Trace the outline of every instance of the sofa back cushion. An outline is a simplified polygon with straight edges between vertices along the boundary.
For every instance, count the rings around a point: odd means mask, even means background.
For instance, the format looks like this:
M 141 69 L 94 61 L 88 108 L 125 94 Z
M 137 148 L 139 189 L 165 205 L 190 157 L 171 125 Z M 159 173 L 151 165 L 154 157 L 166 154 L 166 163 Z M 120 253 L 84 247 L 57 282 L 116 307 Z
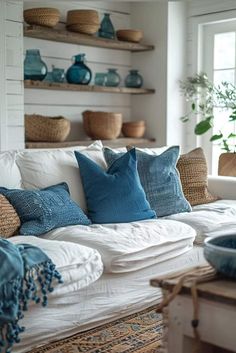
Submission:
M 184 197 L 178 172 L 176 168 L 176 165 L 179 154 L 179 146 L 174 146 L 164 150 L 165 151 L 157 155 L 153 154 L 151 155 L 136 149 L 138 165 L 138 171 L 140 179 L 148 200 L 150 204 L 151 208 L 155 210 L 158 217 L 166 216 L 182 212 L 187 212 L 191 211 L 191 207 L 188 202 Z M 123 154 L 118 152 L 118 154 L 107 148 L 104 148 L 104 154 L 109 167 Z
M 219 198 L 214 196 L 209 192 L 208 187 L 208 177 L 207 164 L 203 149 L 201 148 L 196 148 L 188 153 L 181 155 L 177 164 L 177 167 L 179 171 L 183 189 L 184 194 L 186 198 L 192 206 L 209 203 L 217 200 Z
M 106 164 L 102 150 L 102 143 L 97 142 L 87 147 L 75 147 L 68 149 L 49 150 L 37 151 L 24 151 L 17 154 L 17 164 L 19 167 L 22 177 L 22 181 L 24 189 L 38 189 L 47 187 L 51 185 L 58 184 L 65 181 L 68 185 L 72 199 L 79 204 L 85 212 L 87 208 L 80 176 L 78 172 L 78 165 L 74 153 L 74 149 L 79 150 L 85 155 L 98 163 L 102 168 L 106 169 Z
M 12 206 L 4 195 L 0 194 L 0 236 L 4 238 L 8 238 L 16 234 L 20 226 L 20 220 L 13 206 Z
M 156 213 L 151 209 L 141 185 L 137 170 L 137 165 L 135 149 L 133 149 L 114 162 L 106 172 L 98 165 L 79 152 L 75 151 L 75 155 L 77 159 L 79 166 L 88 206 L 88 214 L 93 223 L 123 223 L 147 219 L 156 218 Z
M 3 151 L 5 152 L 0 152 L 0 187 L 13 188 L 21 188 L 21 175 L 18 167 L 16 163 L 16 158 L 17 152 L 15 151 Z
M 34 235 L 36 236 L 41 235 L 53 229 L 64 226 L 80 224 L 85 225 L 89 225 L 91 222 L 76 203 L 71 200 L 67 183 L 60 183 L 62 184 L 55 185 L 39 190 L 23 190 L 0 188 L 0 193 L 2 193 L 14 207 L 20 217 L 21 225 L 19 232 L 22 235 Z

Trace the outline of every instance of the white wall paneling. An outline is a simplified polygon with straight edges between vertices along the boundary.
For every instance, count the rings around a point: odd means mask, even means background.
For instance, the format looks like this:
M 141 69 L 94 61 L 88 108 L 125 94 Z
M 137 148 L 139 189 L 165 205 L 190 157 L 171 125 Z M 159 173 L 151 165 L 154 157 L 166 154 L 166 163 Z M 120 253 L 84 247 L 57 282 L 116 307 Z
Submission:
M 0 150 L 24 147 L 24 121 L 23 117 L 24 105 L 23 94 L 24 96 L 23 85 L 23 26 L 22 22 L 23 4 L 22 0 L 2 0 L 0 3 L 0 45 L 1 49 L 0 54 L 0 71 L 1 75 L 0 92 Z
M 179 88 L 179 80 L 184 78 L 186 75 L 186 4 L 183 2 L 169 2 L 168 7 L 168 39 L 167 84 L 167 145 L 180 145 L 184 153 L 186 149 L 185 132 L 186 124 L 181 123 L 180 117 L 184 115 L 186 110 L 186 106 L 184 98 L 181 96 Z
M 137 120 L 142 119 L 147 121 L 147 136 L 156 138 L 158 145 L 165 145 L 167 136 L 166 106 L 167 98 L 167 45 L 168 29 L 167 25 L 168 13 L 168 2 L 136 2 L 131 4 L 131 22 L 132 28 L 140 28 L 144 30 L 145 40 L 156 46 L 153 52 L 132 54 L 132 67 L 139 69 L 144 78 L 145 86 L 155 88 L 156 92 L 154 95 L 139 97 L 132 96 L 132 119 Z
M 87 109 L 121 112 L 125 121 L 131 120 L 131 99 L 129 95 L 106 94 L 83 92 L 54 91 L 25 89 L 25 113 L 30 114 L 35 113 L 52 116 L 59 115 L 63 115 L 69 118 L 72 123 L 72 128 L 71 133 L 68 139 L 73 140 L 84 138 L 82 123 L 82 112 Z M 117 68 L 123 80 L 131 67 L 131 56 L 130 52 L 89 47 L 65 43 L 61 43 L 29 38 L 24 38 L 24 51 L 28 49 L 39 49 L 43 60 L 45 61 L 50 72 L 52 66 L 68 69 L 72 64 L 72 57 L 79 53 L 85 53 L 88 65 L 93 73 L 92 84 L 95 72 L 104 72 L 109 68 Z M 130 7 L 129 3 L 114 2 L 116 3 L 93 1 L 95 2 L 86 1 L 86 7 L 84 2 L 66 1 L 49 1 L 37 1 L 37 5 L 34 1 L 24 1 L 24 8 L 47 6 L 57 7 L 61 12 L 62 16 L 60 21 L 65 22 L 66 12 L 71 9 L 88 8 L 96 9 L 102 18 L 104 12 L 111 13 L 112 22 L 116 28 L 130 28 Z

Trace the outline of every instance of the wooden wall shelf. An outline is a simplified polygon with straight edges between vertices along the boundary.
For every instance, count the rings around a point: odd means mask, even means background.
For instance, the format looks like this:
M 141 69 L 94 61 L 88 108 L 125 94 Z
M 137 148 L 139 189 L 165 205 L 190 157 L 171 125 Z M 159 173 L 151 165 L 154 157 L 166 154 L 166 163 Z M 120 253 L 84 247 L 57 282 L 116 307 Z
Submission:
M 156 147 L 156 143 L 154 139 L 136 138 L 117 138 L 119 139 L 109 140 L 104 140 L 102 141 L 104 146 L 109 146 L 107 147 L 115 148 L 124 147 L 128 145 L 131 145 L 139 147 Z M 54 142 L 26 142 L 26 148 L 34 149 L 38 149 L 43 148 L 43 149 L 54 148 L 61 148 L 77 146 L 86 146 L 90 145 L 93 141 L 94 140 L 82 140 L 78 141 L 74 141 Z
M 117 87 L 107 87 L 103 86 L 85 85 L 81 85 L 65 83 L 50 82 L 44 81 L 34 81 L 28 80 L 24 81 L 24 88 L 35 89 L 58 90 L 65 90 L 72 91 L 87 92 L 110 93 L 133 94 L 151 94 L 156 93 L 154 89 L 137 88 Z
M 154 50 L 155 47 L 152 45 L 143 44 L 139 43 L 128 42 L 116 40 L 101 38 L 89 35 L 71 32 L 64 29 L 63 30 L 59 29 L 52 29 L 44 27 L 36 26 L 30 26 L 24 28 L 24 36 L 34 38 L 47 40 L 52 41 L 68 43 L 89 46 L 104 48 L 109 49 L 124 50 L 134 52 L 140 52 Z

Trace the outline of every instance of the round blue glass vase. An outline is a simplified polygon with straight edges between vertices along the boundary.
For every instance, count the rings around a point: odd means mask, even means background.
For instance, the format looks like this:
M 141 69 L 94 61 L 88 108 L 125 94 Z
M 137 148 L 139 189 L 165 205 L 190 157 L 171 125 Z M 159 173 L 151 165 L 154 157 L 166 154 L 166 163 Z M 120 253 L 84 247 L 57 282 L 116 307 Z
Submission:
M 125 79 L 125 86 L 131 88 L 141 88 L 143 84 L 143 80 L 142 76 L 138 73 L 138 70 L 130 70 L 129 73 Z
M 26 50 L 26 54 L 24 62 L 24 79 L 27 80 L 37 80 L 41 81 L 46 77 L 47 73 L 47 67 L 43 60 L 41 59 L 40 52 L 38 49 L 29 49 L 31 50 Z
M 96 73 L 95 76 L 94 81 L 95 85 L 100 86 L 104 86 L 106 82 L 106 80 L 107 74 L 105 73 Z
M 121 78 L 119 74 L 117 73 L 117 69 L 110 68 L 112 69 L 108 69 L 108 72 L 106 78 L 105 86 L 114 87 L 120 86 L 119 85 L 121 81 Z
M 75 84 L 81 84 L 88 85 L 90 82 L 92 78 L 92 73 L 88 66 L 84 63 L 85 58 L 85 54 L 79 54 L 74 57 L 75 61 L 73 65 L 67 70 L 66 74 L 66 78 L 68 82 L 68 83 Z
M 114 39 L 115 37 L 115 31 L 114 27 L 110 18 L 110 14 L 109 13 L 105 13 L 100 25 L 100 27 L 98 33 L 99 37 L 107 38 L 110 39 Z

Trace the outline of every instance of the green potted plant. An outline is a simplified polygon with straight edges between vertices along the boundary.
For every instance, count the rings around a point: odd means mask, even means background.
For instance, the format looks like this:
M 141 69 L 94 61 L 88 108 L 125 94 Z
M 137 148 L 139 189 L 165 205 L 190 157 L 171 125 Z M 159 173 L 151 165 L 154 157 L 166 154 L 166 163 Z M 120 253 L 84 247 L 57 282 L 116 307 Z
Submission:
M 180 82 L 180 89 L 190 107 L 189 111 L 180 119 L 185 123 L 193 118 L 198 122 L 195 124 L 194 131 L 196 135 L 202 135 L 209 131 L 213 128 L 216 117 L 214 112 L 216 107 L 228 112 L 229 112 L 227 124 L 228 123 L 232 125 L 232 131 L 226 134 L 221 130 L 211 136 L 210 141 L 217 141 L 221 147 L 221 149 L 226 152 L 221 154 L 219 162 L 219 175 L 231 175 L 236 176 L 236 145 L 234 141 L 236 137 L 234 127 L 234 123 L 236 120 L 236 87 L 232 84 L 228 82 L 223 82 L 219 85 L 215 85 L 210 81 L 205 73 L 201 73 L 194 76 L 185 78 L 187 79 Z

